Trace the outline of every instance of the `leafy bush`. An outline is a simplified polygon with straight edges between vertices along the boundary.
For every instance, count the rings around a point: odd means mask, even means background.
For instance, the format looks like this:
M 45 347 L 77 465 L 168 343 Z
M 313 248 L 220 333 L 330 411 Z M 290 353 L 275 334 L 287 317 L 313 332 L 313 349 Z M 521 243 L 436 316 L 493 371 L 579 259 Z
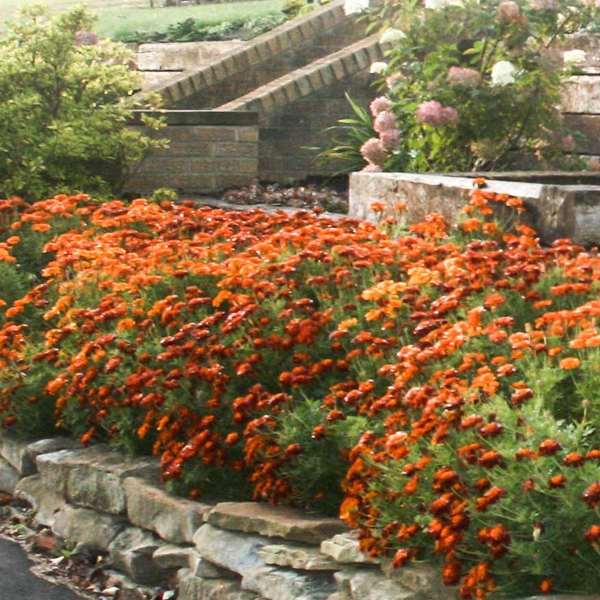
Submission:
M 190 18 L 167 27 L 166 31 L 142 32 L 136 32 L 132 34 L 125 34 L 117 36 L 119 40 L 129 43 L 189 42 L 212 41 L 221 41 L 233 39 L 249 40 L 276 27 L 286 21 L 286 16 L 282 13 L 271 14 L 246 20 L 241 19 L 227 20 L 217 24 L 207 24 L 198 19 Z
M 595 591 L 599 583 L 595 562 L 600 535 L 598 462 L 600 455 L 598 379 L 600 256 L 563 240 L 542 248 L 533 230 L 517 223 L 500 225 L 495 214 L 524 210 L 520 200 L 491 193 L 476 187 L 460 223 L 451 227 L 437 213 L 401 232 L 387 219 L 376 225 L 345 218 L 333 220 L 307 212 L 289 214 L 200 208 L 189 202 L 112 201 L 99 206 L 84 196 L 62 196 L 29 205 L 13 199 L 0 204 L 0 258 L 15 265 L 22 245 L 33 236 L 44 249 L 41 279 L 15 301 L 7 299 L 0 318 L 0 409 L 5 429 L 24 435 L 46 433 L 50 424 L 87 442 L 105 439 L 131 452 L 160 455 L 164 476 L 180 493 L 292 503 L 317 511 L 339 514 L 360 530 L 361 548 L 370 555 L 389 557 L 397 568 L 414 559 L 439 564 L 447 584 L 460 582 L 462 598 L 482 598 L 491 590 L 512 593 L 543 591 Z
M 381 30 L 381 41 L 387 46 L 386 61 L 374 63 L 370 69 L 380 77 L 381 94 L 371 105 L 369 118 L 374 136 L 362 122 L 357 135 L 346 139 L 353 154 L 360 150 L 366 170 L 425 171 L 461 171 L 559 167 L 580 168 L 584 165 L 564 155 L 575 147 L 573 135 L 564 126 L 559 106 L 561 86 L 585 59 L 585 52 L 578 50 L 562 51 L 559 46 L 569 34 L 582 31 L 598 17 L 598 7 L 592 0 L 460 0 L 417 0 L 405 1 L 387 0 L 366 13 L 371 29 Z M 346 10 L 349 14 L 362 12 L 370 3 L 359 0 L 346 0 Z M 338 144 L 324 154 L 349 152 Z
M 139 85 L 136 73 L 131 67 L 134 56 L 124 45 L 99 40 L 90 30 L 94 19 L 83 6 L 51 18 L 44 8 L 34 6 L 23 9 L 20 20 L 13 22 L 1 42 L 0 79 L 0 192 L 3 196 L 18 195 L 29 198 L 45 197 L 66 190 L 82 190 L 97 194 L 113 194 L 118 192 L 131 171 L 149 149 L 163 144 L 128 128 L 127 123 L 133 108 L 151 107 L 148 102 L 135 99 L 133 95 Z M 149 126 L 158 127 L 158 121 L 146 121 Z

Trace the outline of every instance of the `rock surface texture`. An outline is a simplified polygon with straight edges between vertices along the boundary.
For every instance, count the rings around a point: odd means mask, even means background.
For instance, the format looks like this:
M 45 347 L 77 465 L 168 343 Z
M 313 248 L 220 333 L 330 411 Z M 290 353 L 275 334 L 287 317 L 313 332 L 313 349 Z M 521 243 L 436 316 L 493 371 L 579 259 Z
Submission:
M 83 448 L 67 440 L 45 440 L 28 443 L 5 436 L 0 439 L 0 463 L 9 474 L 0 478 L 0 490 L 21 497 L 34 507 L 38 524 L 52 529 L 60 536 L 103 554 L 113 569 L 140 586 L 159 585 L 167 580 L 176 582 L 178 600 L 457 600 L 457 588 L 443 586 L 438 572 L 421 565 L 396 570 L 386 561 L 373 561 L 359 551 L 357 537 L 339 519 L 319 518 L 285 507 L 275 507 L 249 503 L 224 502 L 211 506 L 172 496 L 160 482 L 157 461 L 147 459 L 129 460 L 101 446 Z M 562 596 L 556 600 L 600 600 L 599 596 Z

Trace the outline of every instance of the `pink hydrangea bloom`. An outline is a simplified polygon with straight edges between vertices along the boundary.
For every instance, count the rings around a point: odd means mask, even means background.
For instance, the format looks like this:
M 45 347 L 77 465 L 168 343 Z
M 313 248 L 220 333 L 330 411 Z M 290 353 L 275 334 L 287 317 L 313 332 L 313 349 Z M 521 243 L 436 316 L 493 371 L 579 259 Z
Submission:
M 525 23 L 526 19 L 517 3 L 511 0 L 505 0 L 498 5 L 497 18 L 501 21 L 508 21 L 517 25 L 521 25 Z
M 482 78 L 481 74 L 475 69 L 452 66 L 448 71 L 447 78 L 450 84 L 454 86 L 461 86 L 471 88 L 477 88 L 481 84 Z
M 382 168 L 378 165 L 372 163 L 369 163 L 360 171 L 365 172 L 381 172 Z
M 380 140 L 383 146 L 387 151 L 391 151 L 397 149 L 399 145 L 400 141 L 400 133 L 398 129 L 392 130 L 387 130 L 380 133 Z
M 369 163 L 380 166 L 384 164 L 388 158 L 388 154 L 380 139 L 374 138 L 370 138 L 360 147 L 360 152 L 364 159 Z
M 388 131 L 397 129 L 397 125 L 396 120 L 393 114 L 388 111 L 385 111 L 378 114 L 375 119 L 373 124 L 373 128 L 376 132 L 381 133 L 385 131 Z
M 443 125 L 449 125 L 459 123 L 459 116 L 457 110 L 451 107 L 444 107 L 438 102 L 434 100 L 430 100 L 421 104 L 415 112 L 417 119 L 420 123 L 427 124 L 435 127 Z
M 391 106 L 391 101 L 384 96 L 376 98 L 370 103 L 369 107 L 372 115 L 375 117 L 382 113 L 390 110 Z

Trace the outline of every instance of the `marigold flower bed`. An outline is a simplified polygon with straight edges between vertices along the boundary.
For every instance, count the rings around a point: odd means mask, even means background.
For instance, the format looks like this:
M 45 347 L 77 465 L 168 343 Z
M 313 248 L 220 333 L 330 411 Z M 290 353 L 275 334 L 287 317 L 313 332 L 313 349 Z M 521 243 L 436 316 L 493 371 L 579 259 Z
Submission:
M 490 592 L 596 591 L 600 584 L 597 565 L 600 536 L 600 442 L 596 425 L 600 409 L 599 256 L 562 239 L 544 249 L 530 228 L 494 221 L 495 216 L 524 209 L 518 199 L 496 195 L 483 189 L 473 190 L 462 222 L 451 227 L 436 213 L 405 231 L 397 231 L 389 220 L 376 225 L 345 218 L 335 221 L 304 210 L 295 214 L 216 210 L 184 203 L 110 202 L 98 205 L 85 196 L 62 196 L 29 205 L 15 199 L 0 201 L 0 413 L 5 429 L 27 437 L 59 432 L 81 437 L 83 442 L 108 441 L 133 454 L 153 453 L 161 458 L 164 477 L 176 491 L 198 497 L 291 502 L 310 510 L 337 515 L 360 529 L 361 549 L 374 556 L 389 556 L 397 568 L 414 559 L 438 563 L 446 584 L 460 584 L 461 598 L 483 598 Z

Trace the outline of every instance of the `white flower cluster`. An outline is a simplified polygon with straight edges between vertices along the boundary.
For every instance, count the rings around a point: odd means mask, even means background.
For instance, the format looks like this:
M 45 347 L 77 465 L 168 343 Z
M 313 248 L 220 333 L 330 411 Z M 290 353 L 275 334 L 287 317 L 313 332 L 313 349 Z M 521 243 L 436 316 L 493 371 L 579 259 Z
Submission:
M 343 8 L 345 14 L 347 15 L 358 14 L 369 8 L 369 0 L 345 0 Z
M 515 82 L 516 68 L 511 62 L 503 60 L 494 64 L 492 68 L 491 74 L 492 86 L 503 86 L 511 84 Z

